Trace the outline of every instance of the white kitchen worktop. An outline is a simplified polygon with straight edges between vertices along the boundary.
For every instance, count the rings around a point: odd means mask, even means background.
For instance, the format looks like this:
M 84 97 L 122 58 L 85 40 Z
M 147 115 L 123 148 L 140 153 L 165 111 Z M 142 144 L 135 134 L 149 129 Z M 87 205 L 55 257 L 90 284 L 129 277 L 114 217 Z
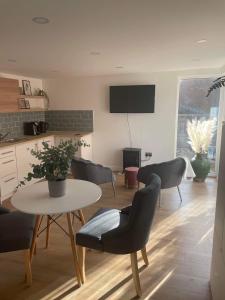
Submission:
M 12 146 L 18 144 L 25 143 L 38 139 L 45 138 L 49 136 L 54 136 L 63 137 L 65 136 L 70 137 L 68 136 L 75 137 L 82 137 L 92 133 L 91 132 L 87 132 L 71 131 L 48 131 L 47 133 L 39 134 L 41 135 L 31 136 L 23 136 L 18 139 L 20 140 L 16 140 L 11 142 L 3 142 L 5 141 L 0 142 L 0 148 L 5 147 Z

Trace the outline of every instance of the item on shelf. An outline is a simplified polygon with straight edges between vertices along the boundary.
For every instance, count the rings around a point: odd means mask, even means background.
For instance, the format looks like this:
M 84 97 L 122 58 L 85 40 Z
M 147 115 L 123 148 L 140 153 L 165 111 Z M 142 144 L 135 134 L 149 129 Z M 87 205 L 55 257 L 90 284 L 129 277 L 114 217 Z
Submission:
M 46 94 L 47 93 L 43 92 L 45 91 L 40 89 L 37 95 L 40 96 L 44 96 L 45 98 Z
M 23 94 L 27 96 L 31 96 L 32 95 L 30 81 L 28 80 L 22 80 L 23 90 Z
M 26 109 L 30 109 L 30 104 L 29 100 L 25 99 L 25 107 Z
M 26 105 L 25 100 L 26 99 L 23 98 L 19 99 L 18 103 L 19 101 L 19 108 L 22 109 L 26 109 Z

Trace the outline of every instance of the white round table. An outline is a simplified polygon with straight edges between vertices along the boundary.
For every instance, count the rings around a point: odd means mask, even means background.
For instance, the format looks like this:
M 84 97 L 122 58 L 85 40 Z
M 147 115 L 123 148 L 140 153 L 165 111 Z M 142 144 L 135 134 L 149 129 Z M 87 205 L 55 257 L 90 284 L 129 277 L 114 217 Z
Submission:
M 71 179 L 66 179 L 66 194 L 62 197 L 50 197 L 48 190 L 48 182 L 46 181 L 40 182 L 27 187 L 20 191 L 20 190 L 13 196 L 11 201 L 14 207 L 23 212 L 31 214 L 40 215 L 50 215 L 55 214 L 66 213 L 78 210 L 90 205 L 98 201 L 102 194 L 101 188 L 95 184 L 87 181 Z
M 71 212 L 78 211 L 79 216 L 81 223 L 85 223 L 81 209 L 98 201 L 102 194 L 101 188 L 95 184 L 87 181 L 72 179 L 66 179 L 66 193 L 64 196 L 55 198 L 49 196 L 48 185 L 47 181 L 40 182 L 24 188 L 23 190 L 18 190 L 14 195 L 11 200 L 12 205 L 19 210 L 23 212 L 36 215 L 36 221 L 31 249 L 31 259 L 33 256 L 41 220 L 41 216 L 47 215 L 51 220 L 55 221 L 50 215 L 66 213 L 68 225 L 69 233 L 67 233 L 70 237 L 75 269 L 79 285 L 84 282 L 84 277 L 83 279 L 79 267 L 77 251 L 74 238 L 74 232 L 71 220 Z M 47 233 L 49 232 L 49 228 L 47 228 Z

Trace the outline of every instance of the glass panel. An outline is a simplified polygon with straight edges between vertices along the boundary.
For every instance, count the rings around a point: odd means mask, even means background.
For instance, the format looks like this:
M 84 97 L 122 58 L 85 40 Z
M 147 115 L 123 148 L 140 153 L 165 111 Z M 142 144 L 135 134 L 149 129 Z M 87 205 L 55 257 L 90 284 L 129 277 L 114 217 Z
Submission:
M 187 120 L 198 119 L 204 119 L 215 118 L 218 120 L 219 103 L 220 95 L 220 89 L 214 90 L 207 98 L 206 96 L 208 89 L 212 84 L 212 81 L 216 78 L 193 78 L 191 79 L 186 79 L 182 80 L 180 84 L 179 101 L 178 120 L 177 141 L 177 156 L 185 156 L 191 159 L 195 155 L 191 148 L 189 144 L 187 143 L 188 139 L 186 128 Z M 217 132 L 215 132 L 211 145 L 208 152 L 208 157 L 211 162 L 211 172 L 215 172 L 216 145 Z

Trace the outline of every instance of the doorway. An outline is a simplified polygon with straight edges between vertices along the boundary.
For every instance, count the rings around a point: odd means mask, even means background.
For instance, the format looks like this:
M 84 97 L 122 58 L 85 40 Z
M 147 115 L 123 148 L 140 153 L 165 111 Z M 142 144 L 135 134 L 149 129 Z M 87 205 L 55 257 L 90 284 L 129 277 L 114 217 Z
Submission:
M 219 112 L 220 94 L 220 90 L 218 89 L 214 91 L 207 98 L 206 96 L 208 89 L 212 84 L 214 77 L 208 77 L 206 78 L 193 78 L 183 79 L 180 81 L 179 92 L 179 105 L 178 112 L 177 135 L 177 145 L 176 152 L 177 156 L 183 156 L 187 157 L 191 160 L 195 154 L 188 143 L 187 126 L 187 121 L 194 119 L 205 119 L 216 118 L 216 128 L 218 123 Z M 216 171 L 217 140 L 217 127 L 215 132 L 212 142 L 209 148 L 208 155 L 211 165 L 210 175 L 215 175 Z

